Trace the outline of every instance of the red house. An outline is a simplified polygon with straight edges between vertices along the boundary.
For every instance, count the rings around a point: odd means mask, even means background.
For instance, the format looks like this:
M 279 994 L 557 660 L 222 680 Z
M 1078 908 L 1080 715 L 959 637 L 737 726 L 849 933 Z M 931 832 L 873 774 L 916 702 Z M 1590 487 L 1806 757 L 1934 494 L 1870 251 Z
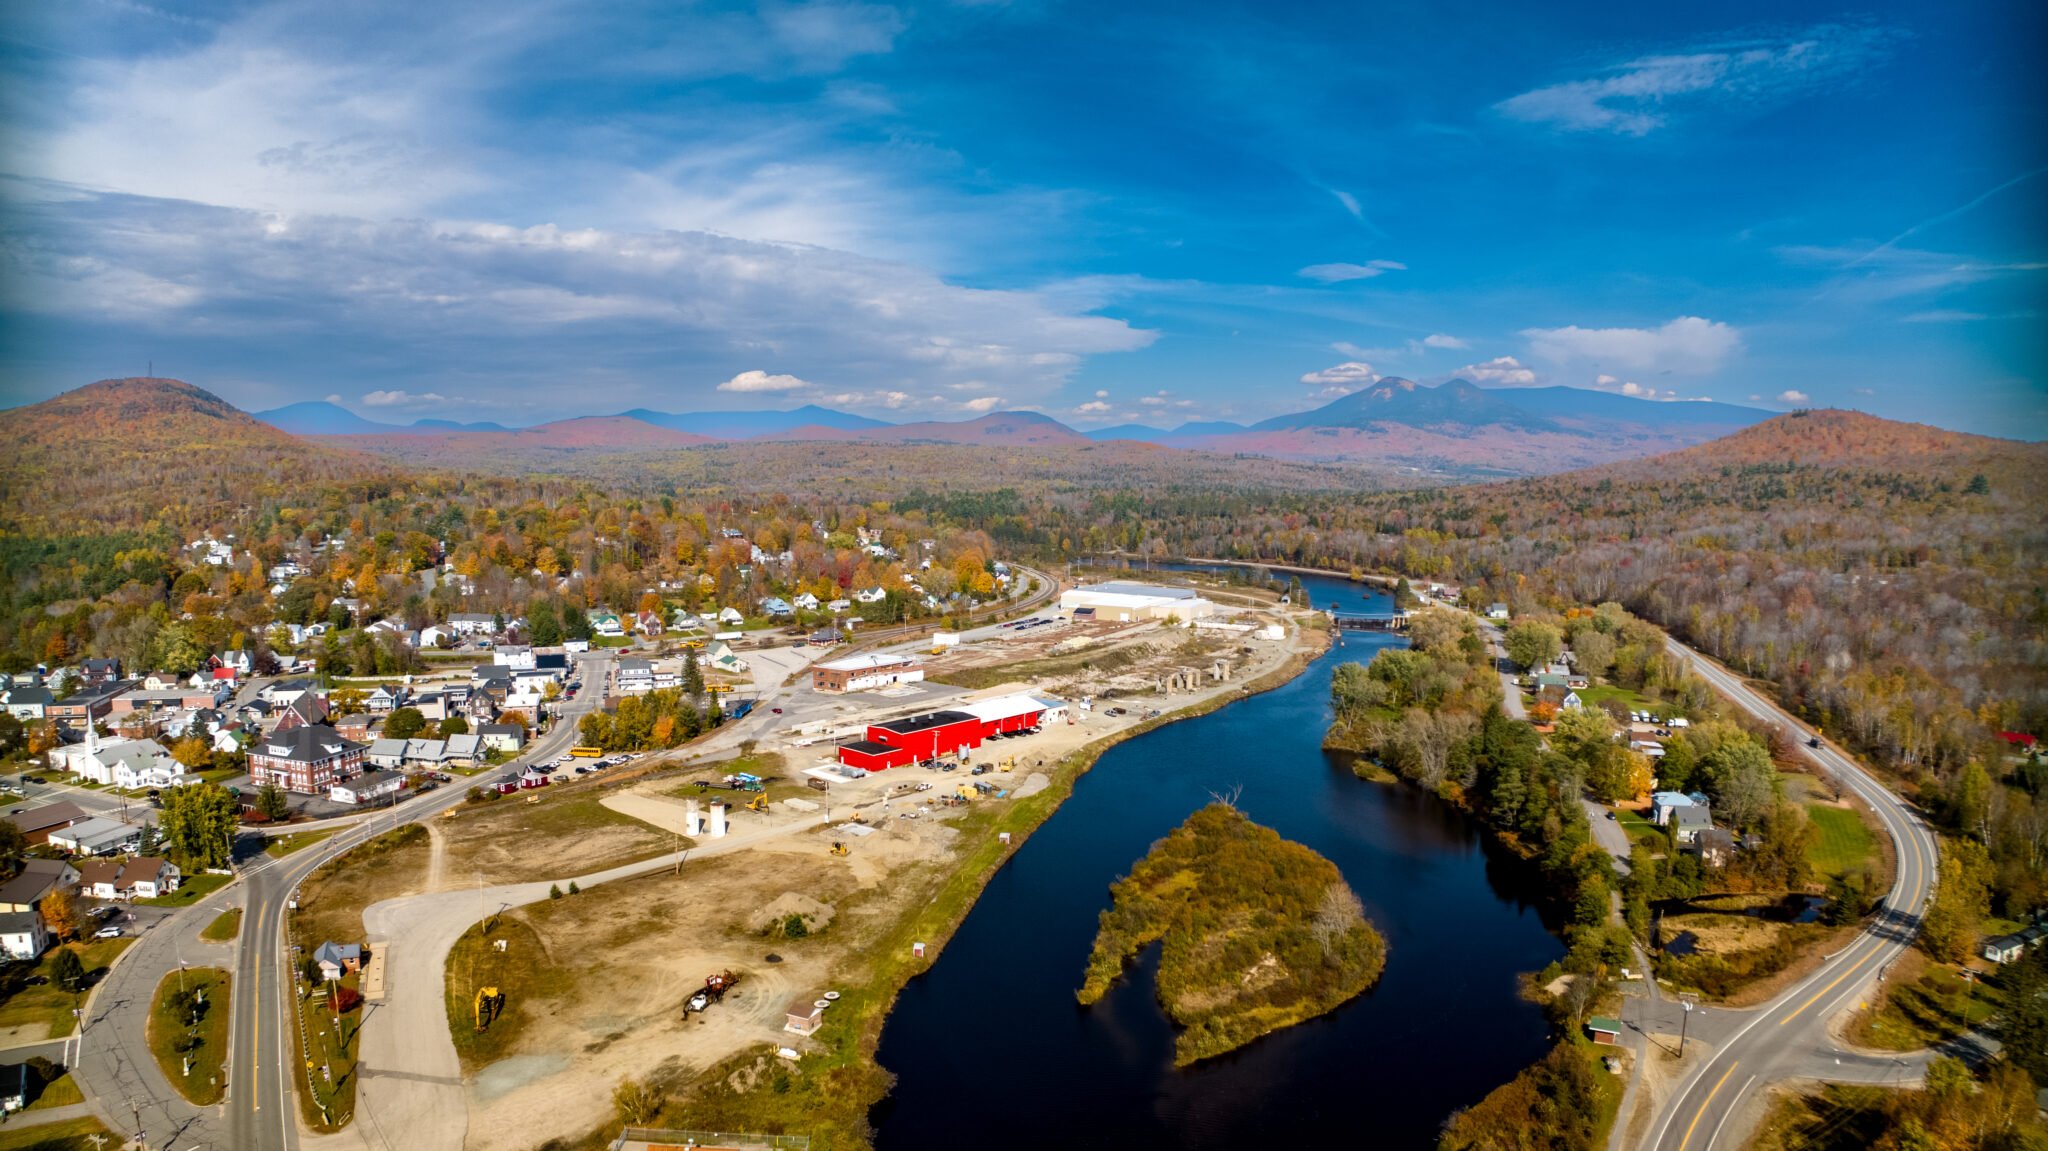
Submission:
M 839 745 L 840 763 L 872 772 L 929 760 L 979 747 L 990 736 L 1034 730 L 1056 706 L 1028 695 L 1014 694 L 946 710 L 868 725 L 865 739 Z

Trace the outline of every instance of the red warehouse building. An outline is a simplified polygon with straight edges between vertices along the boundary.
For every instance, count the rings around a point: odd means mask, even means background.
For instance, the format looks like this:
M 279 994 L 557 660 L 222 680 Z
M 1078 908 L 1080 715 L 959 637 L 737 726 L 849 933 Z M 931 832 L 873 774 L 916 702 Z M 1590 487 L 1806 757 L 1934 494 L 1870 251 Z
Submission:
M 992 735 L 1034 730 L 1051 714 L 1064 712 L 1064 706 L 1018 693 L 951 709 L 868 725 L 865 739 L 839 746 L 840 763 L 872 772 L 942 757 L 978 747 Z

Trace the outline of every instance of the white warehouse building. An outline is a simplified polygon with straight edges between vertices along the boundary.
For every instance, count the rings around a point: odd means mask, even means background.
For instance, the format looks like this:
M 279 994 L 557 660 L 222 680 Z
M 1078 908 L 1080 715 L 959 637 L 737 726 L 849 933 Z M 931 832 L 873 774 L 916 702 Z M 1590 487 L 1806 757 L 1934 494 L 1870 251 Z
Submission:
M 1079 587 L 1063 593 L 1060 602 L 1060 614 L 1074 618 L 1117 622 L 1174 619 L 1185 625 L 1207 617 L 1216 612 L 1216 605 L 1191 589 L 1119 581 Z

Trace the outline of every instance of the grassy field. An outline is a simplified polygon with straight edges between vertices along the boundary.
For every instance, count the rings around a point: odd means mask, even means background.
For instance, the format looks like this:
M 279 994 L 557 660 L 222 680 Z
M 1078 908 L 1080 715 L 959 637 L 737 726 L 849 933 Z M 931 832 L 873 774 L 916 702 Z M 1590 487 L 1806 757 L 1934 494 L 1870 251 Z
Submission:
M 201 933 L 201 938 L 212 942 L 230 942 L 238 936 L 243 914 L 242 908 L 230 908 L 214 919 Z
M 61 989 L 52 981 L 39 986 L 24 987 L 0 1005 L 0 1027 L 31 1027 L 39 1023 L 48 1025 L 50 1038 L 61 1038 L 73 1033 L 77 1022 L 72 1013 L 84 997 Z M 119 954 L 135 942 L 131 937 L 64 945 L 78 952 L 90 984 L 100 976 Z M 52 949 L 38 964 L 35 973 L 47 979 L 52 975 L 53 961 L 57 951 Z
M 318 992 L 311 997 L 298 999 L 298 1021 L 314 1066 L 309 1073 L 295 1067 L 294 1081 L 304 1120 L 317 1131 L 339 1130 L 353 1115 L 357 1086 L 356 1061 L 365 1007 L 358 1006 L 337 1018 L 330 1010 L 328 995 Z M 354 991 L 359 989 L 359 975 L 352 973 L 344 976 L 339 985 Z
M 121 1141 L 97 1120 L 88 1117 L 41 1125 L 0 1130 L 0 1151 L 97 1151 L 102 1147 L 118 1147 Z M 93 1136 L 100 1136 L 103 1142 L 95 1144 Z
M 226 1087 L 223 1065 L 228 1053 L 230 1002 L 230 973 L 216 968 L 198 968 L 166 975 L 154 993 L 148 1026 L 148 1044 L 167 1080 L 189 1101 L 197 1105 L 215 1104 L 224 1096 Z M 178 1002 L 184 990 L 204 999 L 196 1025 Z
M 1831 1086 L 1814 1095 L 1792 1095 L 1781 1098 L 1774 1104 L 1750 1145 L 1753 1151 L 1860 1151 L 1873 1145 L 1889 1126 L 1884 1113 L 1884 1090 L 1879 1088 Z
M 1958 1036 L 1970 1027 L 1981 1027 L 2002 1006 L 2003 994 L 1984 980 L 1966 981 L 1953 968 L 1932 963 L 1918 952 L 1907 952 L 1885 985 L 1884 996 L 1874 1011 L 1859 1013 L 1850 1025 L 1851 1038 L 1860 1045 L 1891 1051 L 1914 1051 Z
M 444 992 L 450 1032 L 466 1075 L 512 1053 L 521 1031 L 521 1015 L 533 1011 L 533 1004 L 559 996 L 576 973 L 552 963 L 539 936 L 522 910 L 495 917 L 466 931 L 451 949 Z M 505 998 L 498 1020 L 481 1032 L 475 1028 L 475 995 L 482 987 L 496 987 Z M 501 953 L 492 945 L 494 940 L 508 940 L 507 950 Z
M 265 848 L 265 853 L 273 858 L 283 858 L 320 842 L 337 833 L 335 828 L 305 832 L 290 832 L 270 839 Z
M 1808 857 L 1816 873 L 1830 877 L 1856 872 L 1875 863 L 1876 840 L 1856 810 L 1816 803 L 1807 806 L 1808 819 L 1818 832 L 1808 851 Z
M 196 874 L 183 877 L 177 890 L 168 895 L 134 901 L 146 906 L 178 908 L 191 906 L 223 888 L 232 880 L 231 876 Z
M 43 1086 L 42 1090 L 25 1106 L 24 1111 L 48 1110 L 84 1102 L 84 1094 L 67 1071 Z
M 1632 841 L 1644 843 L 1655 853 L 1668 850 L 1670 841 L 1664 829 L 1657 826 L 1642 814 L 1631 810 L 1616 810 L 1617 821 Z
M 1647 710 L 1662 715 L 1664 705 L 1635 691 L 1610 684 L 1599 684 L 1576 691 L 1581 701 L 1586 707 L 1600 707 L 1608 701 L 1618 702 L 1625 709 L 1631 711 Z

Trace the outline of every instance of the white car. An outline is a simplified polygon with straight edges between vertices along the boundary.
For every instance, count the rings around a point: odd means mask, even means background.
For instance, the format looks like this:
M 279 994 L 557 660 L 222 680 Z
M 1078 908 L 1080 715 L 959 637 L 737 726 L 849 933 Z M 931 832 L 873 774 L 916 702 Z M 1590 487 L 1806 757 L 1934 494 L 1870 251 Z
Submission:
M 117 925 L 110 925 L 100 929 L 93 934 L 95 939 L 111 939 L 121 937 L 122 929 Z

